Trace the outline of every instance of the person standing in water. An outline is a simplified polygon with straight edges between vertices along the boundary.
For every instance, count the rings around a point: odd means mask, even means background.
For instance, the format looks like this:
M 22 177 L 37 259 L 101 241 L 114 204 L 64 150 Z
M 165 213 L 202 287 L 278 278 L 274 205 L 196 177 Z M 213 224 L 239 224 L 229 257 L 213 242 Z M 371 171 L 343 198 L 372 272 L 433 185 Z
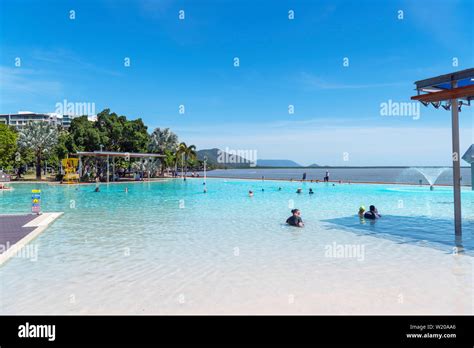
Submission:
M 325 177 L 324 178 L 324 182 L 329 182 L 329 171 L 326 171 Z
M 292 216 L 289 217 L 286 221 L 286 223 L 292 226 L 297 227 L 303 227 L 304 225 L 299 209 L 293 209 L 292 211 L 291 209 Z

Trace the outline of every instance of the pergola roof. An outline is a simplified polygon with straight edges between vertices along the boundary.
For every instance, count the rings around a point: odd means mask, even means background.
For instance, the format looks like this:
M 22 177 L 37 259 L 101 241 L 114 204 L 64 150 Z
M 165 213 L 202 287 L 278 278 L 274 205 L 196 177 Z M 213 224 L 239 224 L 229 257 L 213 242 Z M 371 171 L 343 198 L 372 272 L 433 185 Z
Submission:
M 427 103 L 430 102 L 439 102 L 452 99 L 463 99 L 469 101 L 474 99 L 474 68 L 464 70 L 442 75 L 414 82 L 419 95 L 411 97 L 412 100 L 416 100 Z M 453 87 L 453 83 L 456 83 L 456 87 Z
M 122 152 L 103 151 L 85 152 L 79 152 L 81 151 L 71 154 L 72 155 L 82 156 L 101 157 L 122 157 L 139 158 L 160 157 L 164 157 L 166 156 L 154 153 L 144 153 Z

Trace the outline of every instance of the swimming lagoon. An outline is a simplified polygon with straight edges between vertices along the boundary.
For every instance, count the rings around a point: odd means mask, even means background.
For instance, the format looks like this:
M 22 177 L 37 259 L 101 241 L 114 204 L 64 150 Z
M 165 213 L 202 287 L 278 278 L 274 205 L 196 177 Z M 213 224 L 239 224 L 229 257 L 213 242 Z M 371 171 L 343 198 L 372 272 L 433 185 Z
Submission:
M 437 187 L 432 192 L 425 186 L 305 183 L 295 182 L 225 179 L 207 179 L 207 194 L 201 179 L 100 185 L 101 192 L 93 192 L 95 185 L 12 184 L 13 190 L 0 193 L 1 214 L 29 212 L 33 187 L 42 189 L 42 210 L 64 212 L 63 216 L 34 241 L 39 253 L 35 261 L 17 256 L 0 267 L 0 314 L 8 314 L 298 314 L 443 314 L 473 313 L 472 262 L 474 251 L 474 222 L 473 191 L 462 189 L 464 234 L 462 241 L 455 241 L 453 229 L 453 201 L 451 187 Z M 359 206 L 375 204 L 383 218 L 375 222 L 360 221 L 356 214 Z M 299 229 L 283 224 L 294 206 L 300 210 L 306 227 Z M 248 189 L 255 192 L 254 197 L 248 197 Z M 303 188 L 303 194 L 296 194 L 296 188 Z M 314 195 L 307 194 L 310 187 L 315 191 Z

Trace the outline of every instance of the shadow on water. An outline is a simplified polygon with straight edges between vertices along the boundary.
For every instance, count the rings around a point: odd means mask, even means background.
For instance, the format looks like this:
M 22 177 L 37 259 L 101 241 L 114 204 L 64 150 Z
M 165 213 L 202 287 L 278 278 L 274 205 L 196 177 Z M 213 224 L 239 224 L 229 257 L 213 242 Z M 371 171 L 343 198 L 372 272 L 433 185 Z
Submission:
M 394 241 L 400 244 L 410 244 L 435 248 L 440 249 L 449 253 L 453 253 L 454 248 L 457 247 L 457 252 L 464 253 L 474 256 L 474 221 L 470 220 L 463 221 L 463 234 L 462 238 L 456 238 L 454 234 L 454 225 L 453 220 L 435 218 L 422 216 L 411 217 L 407 216 L 384 215 L 381 219 L 375 220 L 361 219 L 357 216 L 352 216 L 322 220 L 322 221 L 335 225 L 334 228 L 347 230 L 360 235 L 369 235 Z

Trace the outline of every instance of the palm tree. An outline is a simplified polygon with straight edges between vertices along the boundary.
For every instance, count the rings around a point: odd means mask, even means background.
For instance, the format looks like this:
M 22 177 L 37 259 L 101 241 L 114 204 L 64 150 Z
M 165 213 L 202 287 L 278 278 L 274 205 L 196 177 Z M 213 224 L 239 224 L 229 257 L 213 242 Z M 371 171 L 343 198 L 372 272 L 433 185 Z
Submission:
M 58 128 L 46 122 L 30 122 L 22 128 L 19 133 L 18 144 L 21 148 L 33 150 L 36 160 L 36 179 L 41 180 L 41 163 L 44 154 L 52 151 L 56 145 L 58 140 Z
M 175 153 L 169 150 L 165 150 L 164 154 L 165 156 L 162 161 L 162 175 L 164 172 L 165 168 L 168 169 L 174 165 L 176 161 L 176 157 Z
M 183 142 L 178 145 L 178 148 L 176 152 L 176 160 L 177 162 L 180 156 L 181 156 L 184 162 L 185 166 L 184 171 L 186 177 L 187 171 L 187 167 L 188 167 L 187 163 L 189 159 L 190 160 L 196 159 L 197 155 L 196 150 L 196 146 L 194 145 L 187 146 L 186 143 Z
M 148 147 L 149 151 L 153 153 L 159 153 L 164 154 L 166 150 L 175 151 L 178 145 L 178 139 L 177 135 L 172 132 L 169 128 L 161 129 L 157 128 L 150 134 L 150 141 Z

